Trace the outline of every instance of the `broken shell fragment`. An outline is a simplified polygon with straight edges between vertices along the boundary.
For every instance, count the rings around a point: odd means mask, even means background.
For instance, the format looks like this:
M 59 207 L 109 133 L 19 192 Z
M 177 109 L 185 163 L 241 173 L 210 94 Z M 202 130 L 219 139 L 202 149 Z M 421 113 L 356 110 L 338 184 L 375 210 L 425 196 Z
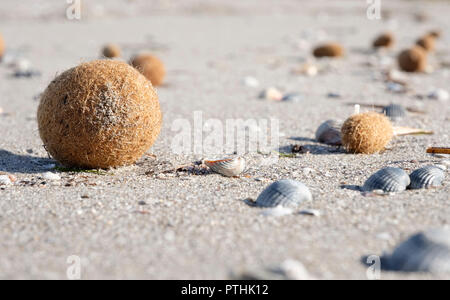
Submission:
M 300 182 L 293 180 L 288 179 L 286 180 L 282 180 L 275 182 L 270 185 L 260 194 L 256 200 L 256 205 L 263 207 L 275 207 L 280 205 L 287 207 L 294 207 L 305 201 L 312 201 L 312 196 L 307 186 Z
M 390 105 L 383 107 L 383 114 L 385 114 L 390 120 L 395 121 L 399 120 L 405 117 L 406 115 L 406 110 L 403 106 L 396 104 L 390 104 Z
M 369 177 L 364 184 L 362 188 L 365 191 L 382 190 L 385 192 L 400 192 L 405 190 L 410 183 L 410 178 L 407 173 L 403 170 L 399 168 L 393 167 L 387 167 L 378 171 Z
M 241 157 L 238 157 L 234 158 L 230 158 L 221 160 L 211 161 L 205 161 L 205 163 L 213 172 L 229 177 L 237 176 L 242 173 L 245 169 L 246 166 L 245 159 Z
M 427 272 L 437 274 L 450 273 L 450 230 L 445 228 L 429 230 L 415 234 L 402 243 L 389 255 L 383 256 L 381 260 L 383 268 L 390 271 L 413 272 Z
M 327 120 L 319 126 L 315 134 L 316 140 L 319 142 L 331 145 L 341 145 L 342 143 L 341 136 L 341 132 L 342 122 L 334 120 Z
M 445 176 L 443 170 L 438 167 L 430 165 L 416 170 L 410 174 L 410 178 L 411 182 L 409 186 L 410 189 L 418 189 L 436 187 L 441 186 Z
M 259 96 L 260 99 L 264 99 L 271 100 L 279 101 L 282 100 L 283 96 L 283 94 L 277 89 L 273 87 L 271 87 L 267 89 L 262 91 Z

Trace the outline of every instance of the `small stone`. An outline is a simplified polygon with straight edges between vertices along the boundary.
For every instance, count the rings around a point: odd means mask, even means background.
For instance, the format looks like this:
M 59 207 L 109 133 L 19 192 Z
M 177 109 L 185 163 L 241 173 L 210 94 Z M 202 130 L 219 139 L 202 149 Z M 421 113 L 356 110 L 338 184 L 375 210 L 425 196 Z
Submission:
M 450 96 L 449 97 L 449 92 L 443 89 L 436 89 L 428 94 L 428 98 L 431 99 L 441 101 L 446 101 L 448 100 Z
M 243 81 L 244 85 L 248 86 L 249 87 L 258 87 L 259 85 L 259 81 L 255 78 L 250 76 L 246 76 L 248 77 L 245 77 Z
M 288 93 L 283 96 L 282 101 L 294 102 L 297 103 L 302 101 L 303 99 L 302 95 L 301 95 L 297 93 Z
M 61 178 L 58 174 L 50 172 L 45 172 L 42 177 L 47 180 L 53 181 L 57 181 L 61 179 Z

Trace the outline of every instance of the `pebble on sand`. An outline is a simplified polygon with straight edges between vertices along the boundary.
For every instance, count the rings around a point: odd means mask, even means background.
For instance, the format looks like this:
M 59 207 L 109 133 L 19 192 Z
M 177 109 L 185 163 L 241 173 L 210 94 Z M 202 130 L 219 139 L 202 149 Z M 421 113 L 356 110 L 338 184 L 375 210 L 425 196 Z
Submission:
M 398 58 L 398 62 L 400 69 L 406 72 L 425 72 L 427 68 L 427 56 L 425 51 L 422 47 L 417 46 L 403 51 L 399 54 Z
M 3 185 L 11 185 L 12 183 L 12 182 L 9 176 L 7 175 L 0 175 L 0 186 Z
M 61 179 L 61 178 L 58 174 L 50 172 L 47 172 L 43 173 L 42 177 L 47 180 L 53 181 L 57 181 Z

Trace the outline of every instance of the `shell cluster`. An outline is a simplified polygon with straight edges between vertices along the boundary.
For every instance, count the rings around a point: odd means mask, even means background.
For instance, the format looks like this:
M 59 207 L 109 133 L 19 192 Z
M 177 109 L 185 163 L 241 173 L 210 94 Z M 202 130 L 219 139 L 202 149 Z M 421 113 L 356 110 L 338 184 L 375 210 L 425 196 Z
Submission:
M 436 187 L 441 186 L 445 176 L 444 172 L 440 167 L 430 165 L 421 168 L 414 171 L 409 175 L 402 169 L 394 167 L 386 167 L 376 172 L 368 178 L 362 187 L 363 192 L 364 191 L 383 190 L 385 192 L 400 192 L 409 189 L 418 189 Z
M 300 182 L 293 180 L 287 179 L 275 182 L 270 185 L 260 194 L 256 200 L 256 205 L 262 207 L 274 207 L 278 206 L 293 207 L 297 206 L 303 202 L 312 200 L 312 195 L 310 191 L 307 186 Z
M 242 173 L 245 169 L 246 165 L 245 159 L 241 157 L 237 157 L 235 158 L 229 158 L 221 160 L 209 161 L 210 160 L 205 161 L 205 164 L 214 172 L 222 175 L 228 177 L 232 177 L 237 176 Z
M 393 271 L 412 272 L 426 272 L 442 274 L 443 273 L 450 273 L 450 229 L 434 229 L 415 234 L 402 243 L 389 255 L 383 257 L 381 266 L 385 269 Z

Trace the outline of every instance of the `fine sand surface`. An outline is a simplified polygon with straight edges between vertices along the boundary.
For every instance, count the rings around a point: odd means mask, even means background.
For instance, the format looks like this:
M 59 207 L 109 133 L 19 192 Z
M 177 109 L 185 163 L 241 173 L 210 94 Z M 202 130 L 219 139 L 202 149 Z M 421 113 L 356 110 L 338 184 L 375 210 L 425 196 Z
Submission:
M 366 196 L 354 189 L 340 186 L 361 185 L 372 173 L 385 166 L 397 166 L 409 171 L 433 163 L 448 164 L 449 158 L 432 156 L 425 153 L 427 146 L 448 146 L 450 127 L 449 102 L 417 98 L 435 88 L 449 89 L 450 32 L 445 31 L 429 61 L 435 70 L 429 74 L 404 74 L 411 90 L 407 93 L 388 92 L 381 71 L 395 64 L 395 55 L 431 28 L 449 29 L 449 2 L 381 1 L 390 18 L 368 21 L 364 1 L 291 1 L 203 1 L 99 1 L 95 7 L 84 7 L 81 21 L 65 19 L 65 1 L 42 1 L 40 6 L 16 5 L 16 1 L 3 0 L 0 15 L 0 29 L 8 46 L 8 59 L 27 58 L 42 76 L 16 79 L 6 61 L 0 65 L 0 106 L 4 112 L 0 116 L 0 171 L 18 177 L 14 185 L 0 187 L 0 279 L 34 278 L 65 279 L 69 255 L 81 257 L 83 279 L 228 279 L 232 273 L 276 265 L 287 259 L 301 261 L 313 277 L 321 279 L 366 279 L 366 267 L 360 260 L 367 255 L 381 255 L 415 232 L 448 226 L 450 213 L 449 172 L 442 188 L 411 191 L 386 196 Z M 165 119 L 163 129 L 156 143 L 136 165 L 94 174 L 58 172 L 62 179 L 54 182 L 41 178 L 54 161 L 48 158 L 38 134 L 36 116 L 38 97 L 55 75 L 82 62 L 98 58 L 103 45 L 110 42 L 121 44 L 125 60 L 138 51 L 148 49 L 164 61 L 168 71 L 166 84 L 157 89 Z M 267 155 L 255 153 L 245 154 L 249 168 L 241 178 L 228 178 L 207 172 L 151 174 L 220 155 L 198 154 L 177 155 L 170 149 L 177 132 L 172 130 L 174 120 L 185 119 L 193 125 L 194 111 L 202 111 L 204 121 L 211 119 L 279 119 L 280 151 L 287 152 L 293 144 L 305 145 L 310 153 L 268 164 Z M 314 131 L 326 119 L 345 119 L 354 112 L 349 102 L 364 104 L 388 104 L 392 102 L 424 110 L 425 114 L 411 114 L 396 124 L 432 130 L 436 134 L 395 138 L 384 153 L 373 155 L 354 155 L 314 141 Z M 298 208 L 320 210 L 321 216 L 293 215 L 274 217 L 261 216 L 263 209 L 250 206 L 243 200 L 256 197 L 271 182 L 285 178 L 297 179 L 310 187 L 314 200 Z M 326 40 L 338 40 L 346 47 L 346 57 L 334 61 L 322 60 L 317 63 L 323 70 L 315 77 L 292 74 L 292 70 L 310 59 L 311 46 Z M 270 86 L 302 95 L 300 103 L 258 100 L 259 91 Z M 398 37 L 394 49 L 376 55 L 369 48 L 374 36 L 389 29 Z M 381 279 L 450 278 L 446 275 L 382 272 Z M 261 84 L 255 88 L 243 85 L 245 76 L 255 77 Z M 430 16 L 427 22 L 417 22 L 412 15 L 420 10 Z M 340 98 L 327 97 L 328 93 L 340 94 Z

